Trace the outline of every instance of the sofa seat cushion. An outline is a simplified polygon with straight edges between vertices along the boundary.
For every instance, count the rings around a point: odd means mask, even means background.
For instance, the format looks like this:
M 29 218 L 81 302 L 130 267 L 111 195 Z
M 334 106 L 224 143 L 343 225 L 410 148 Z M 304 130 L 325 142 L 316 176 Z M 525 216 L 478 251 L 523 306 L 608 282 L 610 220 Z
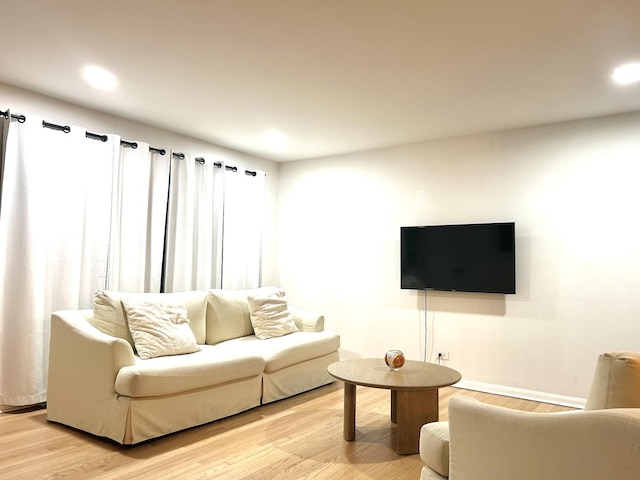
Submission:
M 237 352 L 246 352 L 261 356 L 266 363 L 264 373 L 271 373 L 296 364 L 327 355 L 339 349 L 340 345 L 340 337 L 337 333 L 329 331 L 321 332 L 295 332 L 285 336 L 266 339 L 262 340 L 253 335 L 226 341 L 216 345 L 222 348 Z
M 136 364 L 121 368 L 116 376 L 115 389 L 118 394 L 130 397 L 144 397 L 168 395 L 214 386 L 262 374 L 265 364 L 264 358 L 249 351 L 234 351 L 230 349 L 220 349 L 215 346 L 201 345 L 199 351 L 192 353 L 167 357 L 160 357 L 143 360 L 136 357 Z
M 450 446 L 449 429 L 449 425 L 447 421 L 441 421 L 424 424 L 421 428 L 419 448 L 420 457 L 426 465 L 439 474 L 445 477 L 449 477 L 449 452 Z

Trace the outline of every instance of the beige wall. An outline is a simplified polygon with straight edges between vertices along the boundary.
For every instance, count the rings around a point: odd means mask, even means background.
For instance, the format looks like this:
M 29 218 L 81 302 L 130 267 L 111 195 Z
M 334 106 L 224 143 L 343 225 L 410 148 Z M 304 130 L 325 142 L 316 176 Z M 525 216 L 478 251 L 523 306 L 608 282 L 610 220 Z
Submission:
M 428 292 L 428 342 L 433 349 L 450 351 L 449 366 L 459 370 L 468 384 L 524 396 L 570 401 L 586 397 L 597 354 L 609 350 L 638 350 L 640 343 L 640 148 L 640 113 L 636 113 L 490 134 L 478 135 L 285 164 L 280 168 L 279 282 L 286 288 L 291 302 L 324 311 L 327 326 L 342 333 L 343 356 L 381 356 L 388 348 L 400 348 L 412 359 L 422 359 L 424 331 L 424 293 L 399 289 L 399 228 L 403 225 L 516 221 L 517 295 L 500 295 Z
M 630 114 L 431 142 L 327 158 L 279 164 L 180 135 L 0 84 L 0 109 L 39 115 L 52 122 L 83 126 L 91 131 L 119 133 L 124 139 L 146 141 L 153 145 L 205 156 L 212 155 L 243 168 L 267 171 L 267 232 L 265 237 L 263 283 L 284 285 L 292 304 L 325 312 L 327 327 L 341 332 L 344 358 L 356 356 L 381 356 L 387 348 L 401 348 L 412 359 L 423 358 L 425 293 L 399 289 L 399 226 L 404 225 L 506 221 L 516 221 L 518 294 L 509 296 L 428 292 L 428 340 L 431 350 L 449 350 L 449 366 L 458 369 L 469 386 L 543 399 L 563 401 L 586 397 L 597 354 L 609 350 L 637 350 L 640 343 L 640 248 L 640 215 L 640 112 Z
M 50 122 L 60 124 L 77 125 L 95 133 L 112 133 L 120 135 L 123 140 L 148 142 L 153 146 L 224 161 L 227 164 L 250 170 L 261 170 L 266 172 L 266 190 L 267 194 L 266 213 L 266 230 L 263 242 L 263 284 L 276 284 L 276 238 L 278 179 L 278 164 L 274 162 L 195 139 L 150 126 L 57 100 L 8 85 L 0 83 L 0 110 L 12 109 L 12 113 L 34 114 Z

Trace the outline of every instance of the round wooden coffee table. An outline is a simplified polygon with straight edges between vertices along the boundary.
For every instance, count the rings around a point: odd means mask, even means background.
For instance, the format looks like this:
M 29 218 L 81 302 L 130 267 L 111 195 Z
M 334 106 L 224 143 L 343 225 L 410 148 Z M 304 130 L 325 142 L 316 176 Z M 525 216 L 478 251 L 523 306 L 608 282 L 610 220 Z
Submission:
M 408 360 L 400 370 L 391 370 L 382 359 L 351 359 L 330 364 L 327 372 L 335 378 L 344 382 L 344 439 L 352 442 L 355 438 L 356 396 L 356 385 L 391 390 L 391 421 L 397 425 L 396 438 L 397 442 L 396 451 L 400 454 L 418 453 L 420 430 L 425 423 L 439 421 L 438 389 L 458 382 L 462 375 L 454 369 L 434 364 Z

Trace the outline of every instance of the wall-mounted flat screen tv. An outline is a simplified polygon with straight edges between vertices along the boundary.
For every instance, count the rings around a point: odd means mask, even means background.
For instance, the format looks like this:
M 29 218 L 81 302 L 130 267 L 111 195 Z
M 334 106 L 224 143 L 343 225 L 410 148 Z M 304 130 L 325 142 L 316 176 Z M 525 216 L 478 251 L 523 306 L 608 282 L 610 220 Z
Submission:
M 516 294 L 515 265 L 515 222 L 508 223 L 489 223 L 454 225 L 410 226 L 401 228 L 401 289 L 409 289 L 493 293 Z

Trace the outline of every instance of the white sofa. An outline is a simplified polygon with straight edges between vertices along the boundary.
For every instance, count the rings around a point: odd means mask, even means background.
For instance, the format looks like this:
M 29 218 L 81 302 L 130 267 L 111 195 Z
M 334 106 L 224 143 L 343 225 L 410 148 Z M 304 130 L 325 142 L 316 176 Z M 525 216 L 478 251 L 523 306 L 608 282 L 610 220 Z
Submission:
M 558 413 L 538 413 L 524 412 L 485 404 L 465 395 L 453 395 L 448 404 L 449 421 L 429 423 L 422 427 L 420 438 L 420 456 L 424 463 L 421 473 L 421 480 L 549 480 L 599 480 L 607 478 L 619 480 L 636 480 L 640 478 L 640 386 L 640 354 L 632 352 L 610 352 L 599 356 L 585 409 Z
M 133 444 L 225 417 L 333 382 L 326 367 L 339 359 L 339 334 L 324 330 L 324 316 L 288 306 L 287 310 L 295 324 L 295 332 L 261 340 L 255 334 L 247 300 L 273 291 L 263 289 L 253 290 L 216 290 L 158 294 L 129 294 L 114 292 L 97 292 L 93 310 L 75 310 L 59 311 L 52 314 L 48 382 L 47 419 L 125 444 Z M 131 311 L 126 309 L 132 302 L 164 305 L 173 304 L 183 306 L 198 350 L 191 353 L 165 355 L 143 359 L 136 352 L 136 345 L 130 331 Z

